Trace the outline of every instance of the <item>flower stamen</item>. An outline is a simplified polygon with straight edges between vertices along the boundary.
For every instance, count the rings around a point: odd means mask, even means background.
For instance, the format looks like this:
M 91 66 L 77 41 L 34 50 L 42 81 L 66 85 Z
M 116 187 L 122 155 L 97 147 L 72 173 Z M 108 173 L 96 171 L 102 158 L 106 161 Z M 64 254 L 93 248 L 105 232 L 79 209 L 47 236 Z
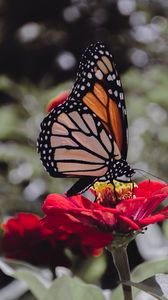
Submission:
M 92 188 L 92 189 L 96 195 L 96 200 L 94 201 L 106 207 L 114 207 L 118 202 L 123 201 L 127 199 L 129 199 L 133 197 L 133 187 L 138 185 L 134 184 L 136 183 L 129 182 L 131 183 L 126 183 L 120 182 L 116 180 L 113 180 L 113 183 L 101 182 L 97 181 Z

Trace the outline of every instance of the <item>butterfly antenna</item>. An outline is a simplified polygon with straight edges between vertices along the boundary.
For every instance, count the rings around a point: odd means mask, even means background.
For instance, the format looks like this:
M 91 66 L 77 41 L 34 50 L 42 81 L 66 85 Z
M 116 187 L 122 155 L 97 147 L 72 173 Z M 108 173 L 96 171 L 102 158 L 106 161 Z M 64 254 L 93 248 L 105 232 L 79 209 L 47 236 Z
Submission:
M 143 170 L 137 169 L 133 169 L 136 171 L 142 176 L 148 179 L 149 179 L 148 176 L 143 173 Z
M 150 175 L 150 176 L 158 179 L 166 183 L 167 185 L 168 183 L 166 180 L 165 180 L 156 175 L 153 174 L 147 171 L 140 169 L 137 168 L 133 170 L 137 171 L 146 178 L 147 178 L 149 177 L 145 176 L 145 174 Z

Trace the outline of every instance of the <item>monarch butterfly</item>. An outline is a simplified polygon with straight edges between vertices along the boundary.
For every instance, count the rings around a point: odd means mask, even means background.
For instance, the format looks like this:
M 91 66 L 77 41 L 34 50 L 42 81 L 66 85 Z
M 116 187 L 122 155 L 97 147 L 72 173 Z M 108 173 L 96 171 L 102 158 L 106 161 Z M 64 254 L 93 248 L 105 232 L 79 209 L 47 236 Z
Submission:
M 103 43 L 98 42 L 87 47 L 83 54 L 79 67 L 76 80 L 68 99 L 63 103 L 52 109 L 50 113 L 45 117 L 41 125 L 41 131 L 38 141 L 38 149 L 44 166 L 51 176 L 58 177 L 77 177 L 80 179 L 67 191 L 67 196 L 81 193 L 87 189 L 97 180 L 104 180 L 111 181 L 124 175 L 130 178 L 134 172 L 130 167 L 126 161 L 128 144 L 127 125 L 127 117 L 123 91 L 120 79 L 115 66 L 112 55 Z

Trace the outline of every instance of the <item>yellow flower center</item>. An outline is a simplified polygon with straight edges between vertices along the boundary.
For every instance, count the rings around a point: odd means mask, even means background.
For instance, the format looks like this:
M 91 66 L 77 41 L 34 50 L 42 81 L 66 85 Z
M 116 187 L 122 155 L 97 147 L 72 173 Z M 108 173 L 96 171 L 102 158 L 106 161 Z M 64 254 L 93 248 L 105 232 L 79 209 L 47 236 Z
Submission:
M 120 182 L 116 180 L 113 180 L 113 183 L 101 182 L 97 181 L 93 186 L 92 188 L 96 195 L 96 200 L 94 201 L 104 206 L 113 207 L 119 202 L 134 197 L 133 192 L 134 187 L 137 186 L 134 182 L 126 183 Z

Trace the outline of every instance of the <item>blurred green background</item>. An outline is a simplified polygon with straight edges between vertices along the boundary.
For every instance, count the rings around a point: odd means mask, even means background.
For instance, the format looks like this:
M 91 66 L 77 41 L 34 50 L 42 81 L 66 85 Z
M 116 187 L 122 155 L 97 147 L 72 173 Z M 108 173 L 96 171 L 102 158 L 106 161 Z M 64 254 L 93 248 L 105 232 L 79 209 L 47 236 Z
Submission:
M 50 0 L 0 0 L 0 131 L 0 209 L 1 219 L 20 211 L 27 211 L 41 214 L 41 206 L 47 194 L 55 192 L 62 193 L 71 185 L 72 180 L 55 179 L 50 177 L 44 170 L 36 152 L 36 141 L 39 131 L 41 121 L 46 113 L 45 108 L 49 100 L 64 90 L 71 88 L 73 83 L 81 55 L 87 45 L 95 41 L 104 41 L 110 45 L 121 77 L 125 93 L 129 125 L 129 150 L 128 161 L 135 168 L 146 170 L 168 181 L 167 171 L 168 167 L 168 68 L 168 1 L 160 0 L 117 0 L 64 0 L 60 1 Z

